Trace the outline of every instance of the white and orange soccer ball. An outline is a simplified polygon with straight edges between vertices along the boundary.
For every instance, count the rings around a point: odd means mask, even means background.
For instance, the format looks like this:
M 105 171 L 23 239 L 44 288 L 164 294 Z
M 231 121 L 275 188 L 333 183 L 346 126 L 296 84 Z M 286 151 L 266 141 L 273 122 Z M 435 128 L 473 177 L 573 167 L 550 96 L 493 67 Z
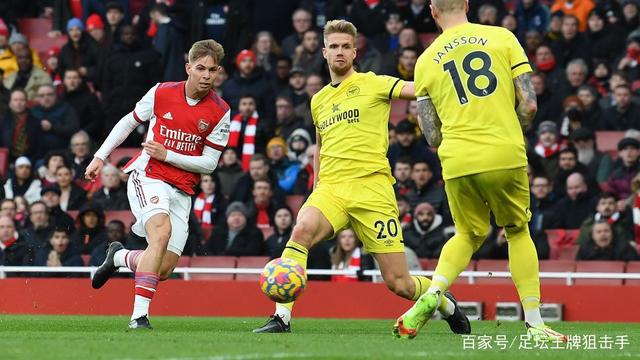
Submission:
M 294 260 L 282 258 L 276 258 L 267 263 L 260 277 L 260 284 L 262 292 L 272 301 L 280 303 L 287 303 L 295 301 L 303 292 L 306 286 L 306 273 L 303 267 Z

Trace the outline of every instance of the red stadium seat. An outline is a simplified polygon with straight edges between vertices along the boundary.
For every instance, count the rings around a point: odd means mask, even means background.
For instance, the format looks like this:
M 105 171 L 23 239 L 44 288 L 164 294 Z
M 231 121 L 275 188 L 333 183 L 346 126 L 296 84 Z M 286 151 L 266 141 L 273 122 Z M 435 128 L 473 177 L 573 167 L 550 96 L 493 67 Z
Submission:
M 553 248 L 554 247 L 560 247 L 561 244 L 565 236 L 565 230 L 563 229 L 549 229 L 544 231 L 547 235 L 549 245 Z
M 237 258 L 232 256 L 200 256 L 191 258 L 190 267 L 210 267 L 217 268 L 235 268 L 236 264 Z M 190 278 L 193 280 L 233 280 L 235 274 L 190 274 Z
M 574 260 L 539 260 L 539 266 L 540 272 L 574 272 L 576 265 Z M 551 284 L 558 285 L 562 285 L 566 284 L 566 279 L 540 279 L 541 283 L 546 285 Z
M 40 38 L 44 38 L 48 37 L 48 33 L 52 30 L 52 20 L 45 18 L 23 18 L 18 20 L 18 23 L 20 31 L 23 34 L 29 39 Z
M 115 165 L 123 158 L 125 157 L 129 157 L 133 158 L 134 157 L 140 152 L 140 148 L 132 148 L 120 147 L 120 148 L 113 149 L 115 150 L 110 154 L 109 158 L 111 163 Z
M 191 257 L 182 255 L 178 260 L 176 267 L 190 267 L 191 261 Z
M 436 39 L 439 34 L 437 33 L 421 33 L 420 35 L 419 33 L 419 38 L 421 45 L 425 48 L 426 48 Z
M 7 148 L 0 148 L 0 179 L 5 179 L 8 173 L 10 159 L 9 154 L 9 149 Z
M 618 142 L 622 139 L 624 135 L 624 131 L 598 131 L 595 133 L 596 139 L 597 149 L 603 152 L 615 153 L 617 158 L 617 146 Z
M 612 273 L 623 273 L 624 269 L 625 263 L 621 261 L 577 261 L 576 272 L 589 272 Z M 580 285 L 623 285 L 623 279 L 575 279 L 573 284 Z
M 639 274 L 640 272 L 640 261 L 636 261 L 632 262 L 627 262 L 625 272 L 628 273 L 632 273 Z M 640 280 L 625 280 L 625 285 L 627 285 L 640 286 Z
M 105 224 L 107 224 L 113 220 L 119 220 L 123 222 L 127 231 L 135 221 L 135 217 L 130 210 L 120 210 L 118 211 L 105 211 Z
M 557 259 L 560 260 L 575 260 L 579 249 L 579 245 L 575 245 L 568 247 L 564 247 L 558 248 L 558 254 Z
M 293 213 L 293 219 L 295 220 L 299 211 L 305 200 L 305 197 L 302 195 L 290 195 L 286 197 L 286 203 L 291 209 Z
M 237 258 L 237 268 L 251 268 L 262 269 L 269 261 L 269 257 L 263 256 L 242 256 Z M 236 274 L 236 280 L 247 281 L 258 281 L 261 275 L 258 274 Z
M 482 259 L 477 261 L 476 268 L 477 271 L 509 271 L 508 260 L 488 260 Z M 475 279 L 477 284 L 485 284 L 489 283 L 494 284 L 511 284 L 512 282 L 511 278 L 497 277 L 479 277 Z
M 62 48 L 68 41 L 67 36 L 62 35 L 55 38 L 50 38 L 46 36 L 44 37 L 37 37 L 29 39 L 29 44 L 32 49 L 39 53 L 42 52 L 46 52 L 53 47 Z
M 398 122 L 407 117 L 408 101 L 406 100 L 396 99 L 398 100 L 392 100 L 391 103 L 390 122 L 397 126 Z
M 577 244 L 577 239 L 579 235 L 580 230 L 578 229 L 567 229 L 565 234 L 565 238 L 562 244 L 565 246 L 572 246 Z

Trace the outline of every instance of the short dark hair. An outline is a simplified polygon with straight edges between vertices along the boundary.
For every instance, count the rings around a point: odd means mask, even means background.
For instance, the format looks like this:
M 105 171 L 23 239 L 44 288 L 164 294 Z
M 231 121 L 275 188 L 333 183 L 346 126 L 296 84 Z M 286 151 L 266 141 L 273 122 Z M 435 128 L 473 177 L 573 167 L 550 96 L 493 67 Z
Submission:
M 576 149 L 573 147 L 567 147 L 567 148 L 560 150 L 559 155 L 566 154 L 566 153 L 570 153 L 574 155 L 577 159 L 578 154 Z
M 70 234 L 71 234 L 70 229 L 63 227 L 56 227 L 51 231 L 50 231 L 47 237 L 48 241 L 49 240 L 53 237 L 55 233 L 59 233 L 61 232 L 65 233 L 69 238 Z
M 616 199 L 617 201 L 617 197 L 614 193 L 607 191 L 606 192 L 602 192 L 598 197 L 598 202 L 601 200 L 606 199 L 613 198 L 615 202 Z
M 242 94 L 239 98 L 239 101 L 246 98 L 250 98 L 254 100 L 254 103 L 257 103 L 256 96 L 252 94 L 248 93 L 244 93 L 246 94 Z
M 409 164 L 412 168 L 413 163 L 410 157 L 404 156 L 397 159 L 396 164 L 401 163 L 405 164 Z
M 265 165 L 268 165 L 268 160 L 264 154 L 260 153 L 257 153 L 251 156 L 250 162 L 258 161 L 262 161 Z
M 29 205 L 28 210 L 29 208 L 29 212 L 31 212 L 31 210 L 35 205 L 39 205 L 39 204 L 44 206 L 47 211 L 48 209 L 48 208 L 46 204 L 41 200 L 36 200 L 38 201 L 35 201 L 30 204 Z
M 426 164 L 428 168 L 429 171 L 432 171 L 431 165 L 425 160 L 423 159 L 418 159 L 414 161 L 412 165 L 412 170 L 414 169 L 416 165 L 421 164 Z
M 115 219 L 113 220 L 111 220 L 108 224 L 108 226 L 114 224 L 114 225 L 118 225 L 124 228 L 125 228 L 125 224 L 121 220 Z

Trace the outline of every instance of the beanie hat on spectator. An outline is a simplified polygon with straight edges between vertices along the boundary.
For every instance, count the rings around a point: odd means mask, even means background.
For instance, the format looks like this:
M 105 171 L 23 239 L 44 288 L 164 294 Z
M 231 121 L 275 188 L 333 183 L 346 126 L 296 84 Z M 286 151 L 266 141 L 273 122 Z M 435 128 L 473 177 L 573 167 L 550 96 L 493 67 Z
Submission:
M 28 40 L 26 36 L 16 31 L 12 33 L 9 39 L 9 45 L 12 45 L 17 43 L 21 43 L 28 46 Z
M 102 19 L 99 15 L 95 14 L 91 14 L 86 20 L 86 27 L 87 31 L 90 31 L 96 29 L 104 29 L 104 23 Z
M 629 146 L 631 146 L 637 149 L 640 149 L 640 141 L 634 138 L 624 138 L 619 141 L 617 145 L 618 151 L 620 151 Z
M 21 156 L 16 159 L 15 164 L 14 164 L 16 168 L 20 166 L 22 166 L 26 165 L 31 167 L 32 165 L 31 161 L 25 156 Z
M 66 29 L 68 33 L 72 28 L 76 27 L 82 29 L 80 30 L 85 30 L 84 25 L 80 19 L 76 18 L 71 18 L 67 23 Z
M 235 212 L 239 212 L 243 214 L 246 218 L 248 212 L 247 209 L 243 203 L 239 201 L 234 201 L 236 202 L 233 202 L 227 207 L 225 215 L 228 217 L 231 213 Z
M 435 208 L 429 203 L 427 202 L 422 202 L 417 205 L 414 210 L 414 218 L 416 218 L 419 212 L 424 211 L 428 211 L 434 214 L 436 214 Z
M 10 33 L 9 29 L 6 24 L 2 18 L 0 18 L 0 36 L 2 36 L 9 37 Z
M 287 154 L 287 148 L 286 143 L 284 139 L 280 137 L 274 137 L 268 142 L 266 147 L 267 151 L 273 146 L 281 146 L 283 150 L 285 155 Z
M 47 55 L 50 57 L 58 57 L 60 53 L 60 48 L 54 46 L 48 50 Z
M 253 59 L 254 62 L 256 62 L 256 56 L 254 52 L 250 50 L 246 49 L 245 49 L 241 51 L 240 51 L 236 57 L 236 65 L 238 66 L 245 58 L 249 57 L 249 58 Z
M 58 185 L 48 185 L 50 186 L 43 187 L 41 191 L 41 196 L 43 196 L 47 193 L 49 192 L 53 192 L 57 194 L 59 196 L 61 195 L 61 191 Z
M 545 132 L 551 132 L 555 134 L 559 133 L 558 132 L 558 129 L 556 124 L 552 121 L 548 120 L 541 122 L 538 128 L 538 134 L 541 134 Z

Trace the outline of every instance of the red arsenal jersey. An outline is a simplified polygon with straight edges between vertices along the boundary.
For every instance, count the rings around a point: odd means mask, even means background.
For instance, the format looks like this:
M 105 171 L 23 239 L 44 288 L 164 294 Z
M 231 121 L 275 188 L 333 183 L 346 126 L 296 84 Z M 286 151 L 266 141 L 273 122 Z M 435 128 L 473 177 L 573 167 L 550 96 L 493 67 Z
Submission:
M 141 123 L 149 121 L 149 130 L 147 134 L 146 141 L 152 140 L 163 144 L 166 149 L 180 154 L 192 156 L 201 156 L 205 145 L 217 150 L 222 151 L 227 142 L 230 122 L 230 113 L 229 106 L 214 91 L 210 91 L 208 95 L 199 100 L 190 99 L 186 97 L 184 81 L 161 83 L 153 87 L 136 105 L 133 115 L 136 120 Z M 163 161 L 153 159 L 144 151 L 140 151 L 124 168 L 125 173 L 135 169 L 145 173 L 148 177 L 158 179 L 170 184 L 190 195 L 194 194 L 193 188 L 200 179 L 200 174 L 181 169 Z

